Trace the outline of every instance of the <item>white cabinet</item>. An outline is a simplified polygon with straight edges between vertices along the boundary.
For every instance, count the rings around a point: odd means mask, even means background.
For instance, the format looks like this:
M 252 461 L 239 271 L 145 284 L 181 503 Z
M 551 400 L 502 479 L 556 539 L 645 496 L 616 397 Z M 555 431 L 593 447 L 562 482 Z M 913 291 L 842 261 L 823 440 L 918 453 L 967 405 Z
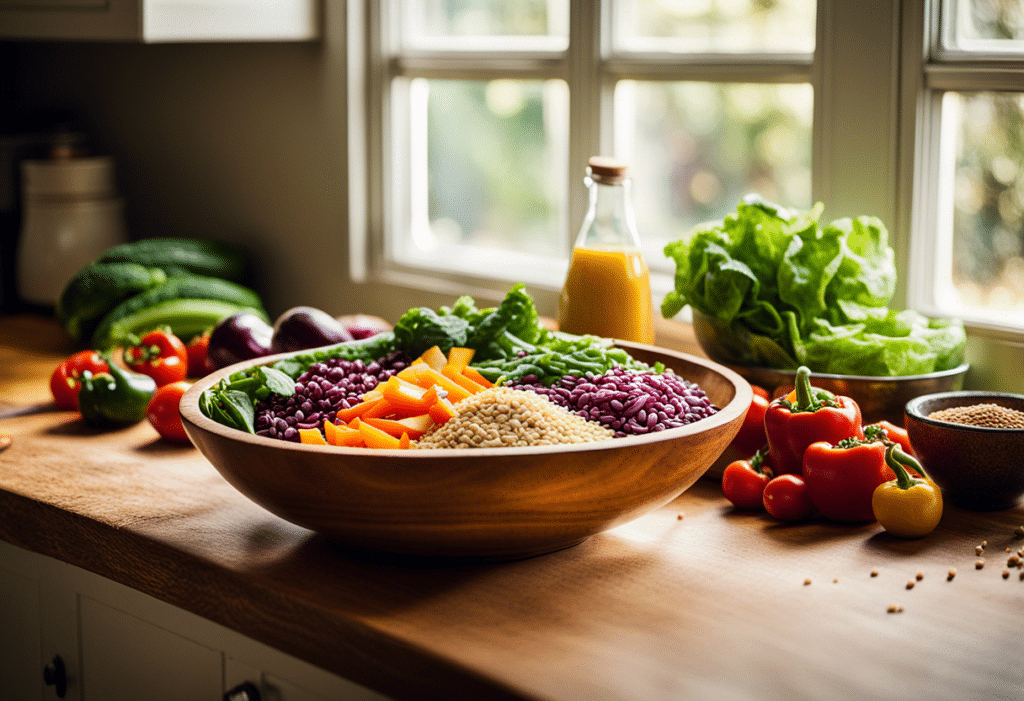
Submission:
M 44 685 L 43 668 L 58 655 L 66 667 L 66 701 L 180 701 L 184 699 L 222 699 L 226 692 L 247 681 L 257 686 L 263 701 L 388 701 L 387 697 L 255 641 L 229 629 L 94 574 L 0 541 L 0 701 L 48 701 L 58 698 L 55 685 Z
M 310 41 L 318 38 L 320 14 L 319 0 L 131 0 L 0 0 L 0 39 L 166 42 L 241 41 Z

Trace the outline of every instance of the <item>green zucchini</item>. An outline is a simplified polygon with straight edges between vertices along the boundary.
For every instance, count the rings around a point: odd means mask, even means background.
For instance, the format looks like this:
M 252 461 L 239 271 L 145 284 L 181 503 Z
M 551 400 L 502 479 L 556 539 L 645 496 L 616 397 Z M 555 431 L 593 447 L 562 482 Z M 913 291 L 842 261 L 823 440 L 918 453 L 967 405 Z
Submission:
M 165 272 L 159 268 L 151 268 L 135 263 L 120 262 L 116 263 L 93 263 L 82 268 L 66 285 L 56 305 L 56 316 L 68 335 L 77 342 L 88 339 L 103 317 L 125 299 L 164 283 L 167 279 Z
M 223 279 L 192 275 L 169 278 L 162 284 L 128 298 L 105 315 L 96 328 L 92 337 L 93 348 L 105 348 L 120 341 L 116 330 L 125 324 L 120 324 L 121 320 L 135 315 L 149 308 L 167 301 L 191 299 L 203 299 L 220 301 L 241 308 L 252 308 L 262 311 L 263 305 L 259 295 L 249 288 Z
M 113 322 L 109 325 L 97 330 L 98 335 L 93 338 L 93 346 L 98 349 L 107 349 L 125 341 L 130 336 L 140 337 L 152 329 L 168 326 L 174 334 L 186 342 L 193 337 L 214 326 L 221 320 L 238 312 L 245 311 L 256 315 L 270 323 L 264 310 L 221 300 L 190 298 L 177 298 L 162 301 L 140 309 Z
M 98 258 L 98 262 L 130 262 L 163 269 L 170 275 L 175 275 L 183 271 L 199 275 L 215 277 L 243 283 L 248 280 L 248 259 L 240 247 L 226 242 L 204 239 L 176 238 L 152 238 L 116 246 L 107 250 Z

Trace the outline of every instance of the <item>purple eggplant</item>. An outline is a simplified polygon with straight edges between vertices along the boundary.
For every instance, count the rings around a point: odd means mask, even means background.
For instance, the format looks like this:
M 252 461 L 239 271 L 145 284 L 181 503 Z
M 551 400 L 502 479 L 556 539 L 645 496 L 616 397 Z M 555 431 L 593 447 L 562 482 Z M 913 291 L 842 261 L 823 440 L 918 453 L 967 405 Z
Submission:
M 206 362 L 215 369 L 219 369 L 246 360 L 269 355 L 271 351 L 271 342 L 274 330 L 266 321 L 249 312 L 239 312 L 224 319 L 215 326 L 210 336 Z
M 306 306 L 299 306 L 288 310 L 277 319 L 274 325 L 271 343 L 271 352 L 276 353 L 302 350 L 354 340 L 353 336 L 333 317 L 325 312 L 315 308 Z

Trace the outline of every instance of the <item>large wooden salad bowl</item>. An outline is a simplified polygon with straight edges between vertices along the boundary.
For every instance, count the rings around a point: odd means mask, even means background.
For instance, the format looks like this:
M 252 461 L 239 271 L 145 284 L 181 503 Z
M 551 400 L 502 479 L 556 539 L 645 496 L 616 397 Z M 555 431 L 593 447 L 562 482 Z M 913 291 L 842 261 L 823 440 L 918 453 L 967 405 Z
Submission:
M 286 520 L 318 532 L 342 544 L 359 548 L 425 556 L 509 559 L 531 556 L 566 548 L 666 504 L 691 486 L 719 457 L 736 434 L 753 396 L 750 386 L 739 374 L 711 361 L 650 346 L 618 342 L 637 359 L 647 363 L 662 362 L 678 374 L 702 387 L 720 411 L 710 418 L 658 433 L 585 444 L 540 447 L 443 450 L 382 450 L 296 444 L 252 435 L 217 423 L 202 415 L 198 407 L 199 394 L 233 371 L 268 362 L 265 358 L 228 367 L 196 383 L 181 399 L 181 413 L 188 436 L 225 479 L 253 501 Z

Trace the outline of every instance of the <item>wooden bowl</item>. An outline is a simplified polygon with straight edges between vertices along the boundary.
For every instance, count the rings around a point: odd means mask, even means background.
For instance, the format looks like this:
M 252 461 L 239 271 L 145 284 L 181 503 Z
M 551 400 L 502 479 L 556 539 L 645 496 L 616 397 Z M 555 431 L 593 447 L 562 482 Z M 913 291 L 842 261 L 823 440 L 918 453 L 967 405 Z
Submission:
M 199 394 L 230 373 L 292 355 L 286 354 L 240 363 L 201 379 L 181 398 L 180 411 L 188 436 L 227 481 L 253 501 L 286 520 L 318 532 L 342 544 L 367 549 L 426 556 L 510 559 L 532 556 L 572 546 L 597 533 L 618 526 L 666 504 L 692 485 L 725 449 L 737 432 L 753 396 L 749 384 L 734 372 L 711 361 L 640 344 L 618 342 L 637 359 L 652 364 L 659 361 L 702 388 L 721 411 L 695 423 L 649 435 L 573 445 L 483 449 L 386 450 L 305 445 L 256 436 L 218 424 L 202 415 L 198 407 Z
M 976 426 L 928 418 L 931 413 L 949 408 L 989 403 L 1024 412 L 1024 395 L 999 392 L 971 391 L 956 391 L 922 396 L 908 402 L 905 410 L 908 435 L 916 456 L 947 498 L 958 506 L 968 509 L 984 511 L 1007 509 L 1016 506 L 1024 495 L 1024 463 L 1020 460 L 1024 453 L 1024 428 L 997 428 Z

